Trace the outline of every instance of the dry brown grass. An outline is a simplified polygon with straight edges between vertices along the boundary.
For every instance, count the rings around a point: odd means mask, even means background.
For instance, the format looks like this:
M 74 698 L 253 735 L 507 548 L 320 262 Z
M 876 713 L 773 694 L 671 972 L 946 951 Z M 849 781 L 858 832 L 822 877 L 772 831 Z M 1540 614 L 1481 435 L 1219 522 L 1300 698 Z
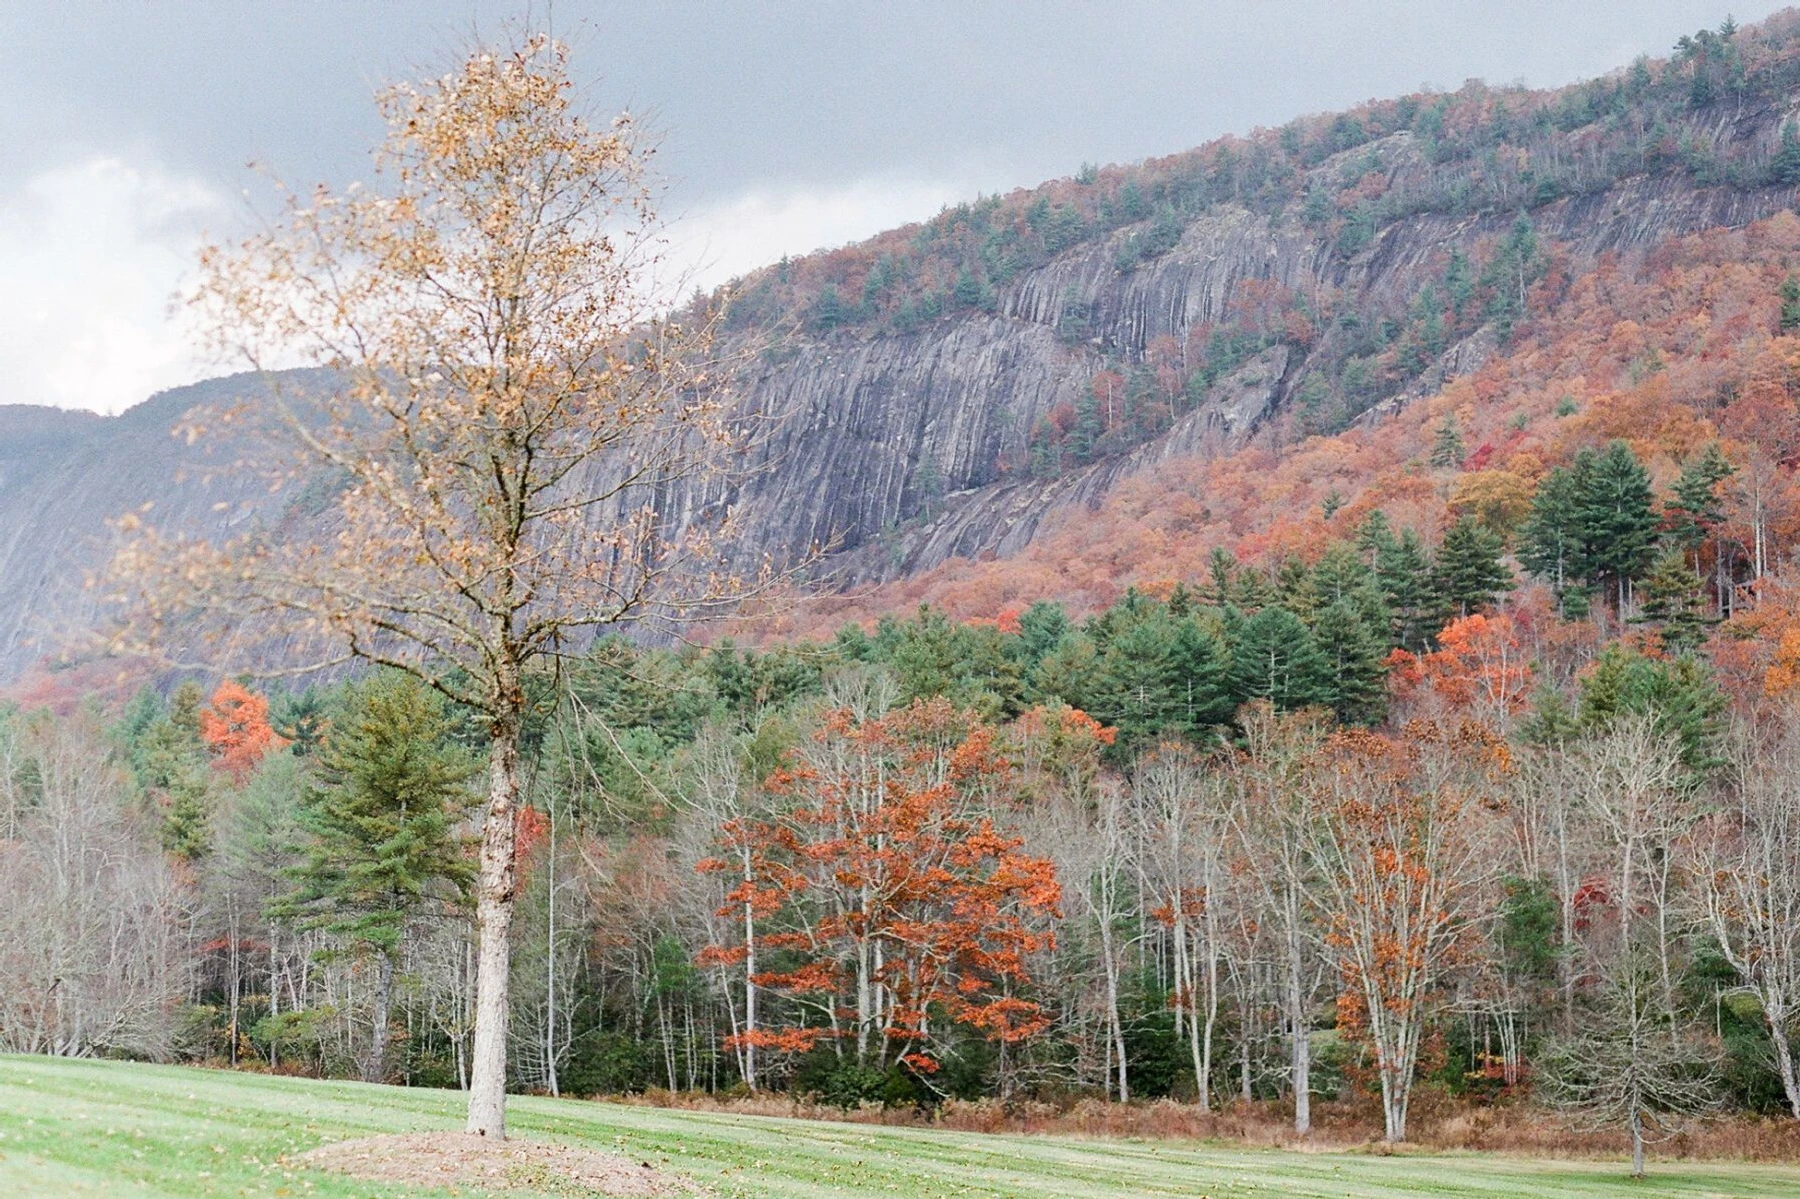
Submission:
M 380 1136 L 329 1144 L 295 1156 L 293 1162 L 369 1181 L 459 1189 L 471 1186 L 486 1191 L 526 1190 L 645 1199 L 688 1193 L 690 1189 L 645 1162 L 633 1161 L 614 1153 L 567 1145 L 514 1138 L 499 1142 L 460 1132 L 429 1132 Z
M 777 1095 L 734 1097 L 653 1090 L 618 1102 L 675 1109 L 899 1126 L 927 1126 L 965 1132 L 1047 1134 L 1082 1137 L 1223 1141 L 1255 1146 L 1310 1150 L 1364 1149 L 1382 1153 L 1380 1111 L 1371 1102 L 1314 1102 L 1314 1132 L 1304 1139 L 1293 1134 L 1290 1109 L 1274 1103 L 1235 1104 L 1211 1113 L 1171 1100 L 1120 1104 L 1089 1098 L 1063 1103 L 950 1100 L 930 1111 L 868 1104 L 850 1110 Z M 1410 1149 L 1499 1152 L 1577 1160 L 1615 1158 L 1629 1148 L 1624 1133 L 1582 1128 L 1559 1114 L 1531 1104 L 1475 1105 L 1428 1090 L 1418 1095 L 1412 1112 Z M 1791 1163 L 1800 1162 L 1800 1121 L 1778 1118 L 1737 1117 L 1694 1123 L 1659 1147 L 1659 1156 L 1672 1159 Z

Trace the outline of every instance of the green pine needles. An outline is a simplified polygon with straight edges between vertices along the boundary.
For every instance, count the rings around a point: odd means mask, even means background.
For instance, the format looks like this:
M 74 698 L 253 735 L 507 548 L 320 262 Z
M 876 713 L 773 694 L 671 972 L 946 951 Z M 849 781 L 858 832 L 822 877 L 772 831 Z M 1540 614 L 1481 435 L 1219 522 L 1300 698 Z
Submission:
M 474 862 L 460 826 L 475 798 L 468 785 L 480 768 L 470 754 L 450 740 L 452 726 L 441 697 L 411 676 L 384 671 L 349 687 L 344 705 L 317 754 L 321 784 L 306 796 L 299 818 L 307 839 L 303 863 L 294 871 L 298 887 L 276 907 L 303 928 L 322 929 L 340 939 L 350 953 L 374 961 L 376 997 L 370 1048 L 361 1066 L 365 1078 L 378 1081 L 384 1073 L 388 1003 L 407 928 L 414 920 L 460 907 L 474 876 Z

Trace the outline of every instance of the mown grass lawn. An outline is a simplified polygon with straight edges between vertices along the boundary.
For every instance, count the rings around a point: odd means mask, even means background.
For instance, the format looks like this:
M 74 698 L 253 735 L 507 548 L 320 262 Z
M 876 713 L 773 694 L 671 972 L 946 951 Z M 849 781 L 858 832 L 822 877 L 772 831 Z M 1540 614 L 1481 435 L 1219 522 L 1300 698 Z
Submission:
M 1051 1137 L 995 1136 L 687 1113 L 600 1103 L 519 1098 L 510 1106 L 512 1129 L 520 1135 L 609 1147 L 685 1175 L 722 1199 L 969 1196 L 973 1199 L 1154 1196 L 1266 1197 L 1535 1196 L 1687 1196 L 1792 1199 L 1800 1194 L 1800 1167 L 1669 1164 L 1635 1185 L 1619 1163 L 1569 1163 L 1473 1155 L 1392 1157 L 1252 1150 L 1192 1142 L 1090 1141 Z M 0 1056 L 0 1197 L 101 1195 L 118 1199 L 260 1196 L 385 1197 L 447 1195 L 451 1192 L 365 1183 L 279 1164 L 280 1155 L 332 1141 L 381 1133 L 460 1128 L 458 1094 L 145 1065 Z

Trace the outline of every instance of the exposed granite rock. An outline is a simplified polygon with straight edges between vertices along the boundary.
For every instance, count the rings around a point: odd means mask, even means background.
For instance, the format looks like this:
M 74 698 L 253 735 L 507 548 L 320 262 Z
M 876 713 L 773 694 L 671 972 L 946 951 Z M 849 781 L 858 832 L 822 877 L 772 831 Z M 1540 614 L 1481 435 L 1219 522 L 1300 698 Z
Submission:
M 1075 404 L 1105 360 L 1134 360 L 1157 338 L 1225 319 L 1243 281 L 1268 278 L 1303 294 L 1327 285 L 1368 308 L 1403 306 L 1453 246 L 1467 250 L 1506 231 L 1514 212 L 1496 210 L 1462 218 L 1426 213 L 1395 221 L 1352 257 L 1338 253 L 1293 212 L 1275 218 L 1224 205 L 1194 220 L 1169 252 L 1121 271 L 1118 250 L 1131 229 L 1071 251 L 1005 286 L 990 313 L 945 318 L 903 335 L 848 329 L 820 338 L 798 338 L 759 361 L 740 383 L 745 406 L 770 417 L 769 435 L 756 443 L 751 472 L 726 495 L 704 490 L 669 498 L 686 513 L 739 504 L 749 534 L 738 549 L 744 562 L 785 557 L 814 543 L 833 547 L 827 575 L 847 585 L 889 578 L 959 556 L 1006 555 L 1028 543 L 1050 514 L 1093 503 L 1118 481 L 1174 456 L 1215 453 L 1238 444 L 1283 404 L 1309 368 L 1299 353 L 1279 346 L 1243 365 L 1157 441 L 1051 480 L 1031 479 L 1025 468 L 1033 426 L 1061 405 Z M 285 500 L 169 433 L 188 407 L 245 394 L 255 381 L 238 377 L 165 393 L 114 419 L 0 406 L 0 678 L 9 677 L 95 620 L 94 600 L 82 581 L 108 557 L 108 520 L 146 505 L 156 523 L 198 536 L 216 536 L 242 520 L 273 517 Z M 1711 227 L 1742 225 L 1794 204 L 1793 188 L 1701 188 L 1677 175 L 1639 177 L 1533 210 L 1536 229 L 1581 262 Z M 1429 189 L 1435 169 L 1405 133 L 1376 144 L 1394 189 Z M 1480 334 L 1457 345 L 1386 410 L 1479 365 L 1493 345 Z M 1770 139 L 1778 115 L 1766 115 L 1733 135 Z

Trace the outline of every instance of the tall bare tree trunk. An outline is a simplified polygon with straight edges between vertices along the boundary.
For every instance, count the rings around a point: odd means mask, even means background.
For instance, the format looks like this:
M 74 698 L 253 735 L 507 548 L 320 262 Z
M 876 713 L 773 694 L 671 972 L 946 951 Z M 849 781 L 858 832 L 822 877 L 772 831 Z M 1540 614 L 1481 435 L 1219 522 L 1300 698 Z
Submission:
M 272 922 L 269 929 L 268 946 L 268 985 L 270 1025 L 272 1029 L 279 1026 L 276 1018 L 280 1013 L 278 950 L 279 925 Z M 271 1035 L 269 1041 L 269 1066 L 272 1071 L 278 1068 L 277 1036 Z
M 471 1062 L 467 1132 L 498 1140 L 505 1137 L 506 1040 L 508 1019 L 509 935 L 516 889 L 515 816 L 518 794 L 518 726 L 516 718 L 496 726 L 491 734 L 489 797 L 485 814 L 477 889 L 477 953 L 475 1033 Z
M 547 881 L 546 990 L 546 1008 L 544 1045 L 546 1085 L 551 1097 L 561 1097 L 557 1070 L 556 1023 L 557 1019 L 556 998 L 557 979 L 556 974 L 556 862 L 557 838 L 555 806 L 553 799 L 549 806 L 549 843 L 546 863 Z
M 757 973 L 756 938 L 754 902 L 746 898 L 743 908 L 745 935 L 745 1047 L 743 1061 L 744 1082 L 751 1092 L 757 1091 L 757 985 L 754 979 Z M 746 863 L 746 876 L 750 869 Z
M 1641 1179 L 1645 1174 L 1645 1142 L 1641 1109 L 1635 1101 L 1630 1112 L 1629 1122 L 1632 1146 L 1632 1166 L 1631 1177 Z
M 395 966 L 392 954 L 383 951 L 379 956 L 377 977 L 372 1012 L 370 1050 L 363 1074 L 364 1082 L 380 1082 L 384 1080 L 389 1031 L 392 982 Z
M 1291 892 L 1286 898 L 1289 908 L 1286 931 L 1287 955 L 1286 1005 L 1291 1037 L 1291 1078 L 1295 1104 L 1294 1128 L 1297 1133 L 1304 1135 L 1310 1133 L 1310 1050 L 1303 960 L 1299 926 L 1299 897 Z
M 230 1043 L 228 1053 L 229 1064 L 235 1069 L 239 1063 L 240 1021 L 243 966 L 240 953 L 241 939 L 237 901 L 234 895 L 229 901 L 230 911 L 228 934 L 229 1015 L 228 1019 Z
M 1796 1118 L 1800 1118 L 1800 1082 L 1797 1082 L 1791 1043 L 1788 1031 L 1789 1014 L 1784 998 L 1776 995 L 1771 989 L 1765 988 L 1762 993 L 1765 1018 L 1769 1026 L 1776 1057 L 1777 1069 L 1790 1110 Z
M 1116 1081 L 1118 1100 L 1122 1103 L 1129 1101 L 1128 1066 L 1120 1006 L 1119 969 L 1117 963 L 1113 961 L 1109 945 L 1106 966 L 1106 993 L 1111 1027 L 1110 1032 L 1116 1066 Z
M 1217 957 L 1211 948 L 1210 939 L 1206 969 L 1206 1009 L 1202 1032 L 1198 1084 L 1201 1108 L 1210 1111 L 1212 1104 L 1211 1068 L 1213 1060 L 1215 1035 L 1218 1018 L 1218 970 Z

